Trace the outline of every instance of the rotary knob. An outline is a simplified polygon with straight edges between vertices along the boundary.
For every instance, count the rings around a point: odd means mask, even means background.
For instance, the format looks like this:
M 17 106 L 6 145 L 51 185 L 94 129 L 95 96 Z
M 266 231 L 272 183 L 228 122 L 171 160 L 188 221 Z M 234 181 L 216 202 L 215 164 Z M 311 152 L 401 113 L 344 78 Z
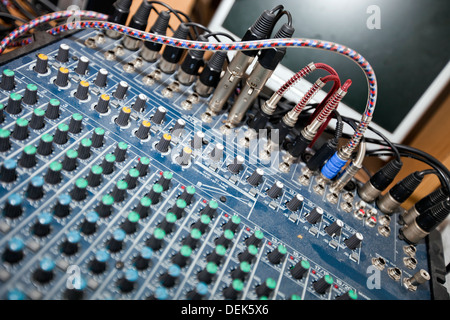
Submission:
M 79 232 L 74 230 L 70 231 L 69 231 L 64 242 L 62 243 L 61 248 L 62 253 L 63 253 L 68 256 L 74 255 L 78 252 L 80 245 L 81 237 Z
M 163 153 L 167 153 L 169 151 L 170 143 L 172 138 L 170 134 L 166 133 L 165 132 L 156 146 L 156 148 L 159 152 Z
M 15 125 L 12 133 L 12 137 L 17 140 L 21 141 L 26 139 L 29 135 L 28 125 L 28 121 L 26 119 L 22 118 L 18 118 L 15 123 Z
M 242 281 L 244 281 L 248 276 L 251 270 L 251 266 L 248 262 L 244 261 L 242 262 L 241 262 L 237 268 L 232 271 L 230 275 L 232 279 L 238 279 Z
M 56 78 L 54 82 L 57 87 L 63 88 L 67 87 L 69 84 L 69 69 L 65 67 L 60 67 L 58 70 Z
M 36 176 L 31 179 L 26 191 L 27 198 L 33 200 L 37 200 L 41 199 L 44 195 L 44 191 L 43 187 L 44 183 L 45 182 L 43 177 L 41 176 Z
M 124 99 L 129 87 L 128 83 L 124 81 L 120 81 L 113 95 L 116 99 L 122 100 Z
M 19 194 L 15 193 L 9 195 L 4 206 L 3 212 L 4 216 L 11 219 L 15 219 L 21 216 L 23 212 L 23 206 L 22 208 L 23 198 Z
M 137 230 L 140 218 L 139 214 L 137 212 L 133 211 L 131 211 L 128 215 L 124 222 L 122 223 L 121 228 L 128 234 L 132 234 L 136 232 Z
M 146 245 L 150 247 L 152 250 L 157 251 L 160 249 L 161 249 L 164 239 L 166 235 L 165 231 L 160 228 L 156 228 L 153 233 L 151 237 L 147 240 Z
M 54 143 L 61 145 L 66 144 L 68 141 L 68 133 L 69 127 L 66 123 L 62 123 L 57 126 L 54 137 Z
M 251 185 L 255 187 L 259 185 L 262 180 L 263 174 L 264 176 L 264 171 L 262 168 L 258 168 L 247 178 L 247 182 Z
M 270 295 L 274 290 L 276 286 L 276 280 L 275 280 L 271 278 L 267 278 L 263 283 L 258 286 L 257 286 L 255 291 L 258 297 L 258 298 L 265 297 L 269 297 Z
M 54 210 L 53 212 L 56 217 L 62 218 L 66 217 L 70 214 L 71 210 L 70 204 L 72 199 L 69 194 L 60 194 L 57 200 L 57 204 L 55 205 Z
M 213 279 L 216 275 L 218 271 L 218 267 L 215 263 L 211 261 L 206 264 L 205 268 L 198 272 L 197 277 L 199 281 L 204 283 L 206 284 L 210 284 L 213 280 Z
M 244 288 L 244 285 L 241 279 L 234 279 L 230 285 L 223 290 L 223 295 L 225 299 L 234 300 L 238 299 L 240 296 Z
M 140 251 L 139 255 L 135 258 L 134 262 L 134 266 L 135 266 L 137 270 L 143 270 L 147 269 L 150 265 L 151 259 L 153 255 L 153 251 L 150 247 L 144 246 Z
M 207 215 L 208 217 L 213 218 L 216 214 L 218 207 L 218 202 L 214 200 L 210 200 L 207 204 L 201 211 L 200 213 L 203 215 Z
M 255 232 L 249 237 L 245 240 L 245 243 L 247 246 L 254 245 L 257 247 L 261 244 L 264 238 L 264 236 L 263 232 L 259 230 L 255 230 Z
M 293 277 L 294 278 L 299 280 L 300 279 L 308 272 L 310 268 L 310 264 L 309 262 L 305 260 L 300 260 L 295 266 L 290 269 L 291 274 Z
M 144 219 L 149 215 L 150 211 L 150 207 L 152 203 L 149 197 L 143 196 L 134 210 L 135 211 L 137 212 L 142 219 Z
M 38 73 L 39 74 L 43 74 L 47 73 L 48 69 L 48 56 L 42 53 L 39 53 L 37 56 L 36 63 L 34 69 L 34 71 Z
M 230 230 L 235 233 L 239 226 L 241 221 L 240 217 L 238 215 L 234 215 L 223 225 L 222 229 L 225 230 Z
M 78 61 L 77 65 L 75 69 L 75 72 L 80 75 L 85 75 L 88 69 L 90 61 L 88 60 L 90 59 L 85 56 L 82 56 Z
M 66 43 L 65 45 L 64 43 L 60 45 L 58 51 L 56 58 L 56 60 L 63 63 L 67 62 L 69 57 L 69 52 L 70 48 Z
M 94 259 L 89 263 L 89 268 L 93 274 L 100 274 L 106 271 L 107 266 L 107 262 L 109 259 L 109 253 L 105 250 L 103 249 L 96 251 Z
M 150 159 L 147 157 L 140 157 L 137 166 L 136 164 L 136 168 L 139 172 L 139 176 L 141 177 L 145 176 L 148 172 L 148 168 L 150 163 Z
M 78 152 L 74 150 L 70 149 L 66 152 L 66 153 L 62 163 L 63 170 L 70 172 L 75 170 L 77 166 L 77 162 Z
M 95 108 L 96 111 L 102 114 L 107 113 L 109 109 L 110 96 L 104 93 L 102 94 L 101 94 L 94 108 Z
M 272 251 L 267 255 L 268 260 L 273 264 L 277 264 L 281 263 L 284 258 L 285 257 L 287 252 L 286 247 L 280 244 Z
M 130 117 L 131 115 L 131 109 L 128 107 L 122 107 L 120 111 L 118 116 L 115 121 L 117 125 L 121 126 L 122 127 L 128 126 Z
M 127 184 L 128 185 L 128 189 L 132 190 L 133 189 L 136 187 L 139 176 L 139 172 L 137 169 L 133 168 L 129 170 L 124 180 Z
M 9 91 L 14 89 L 15 85 L 15 75 L 14 71 L 9 69 L 5 69 L 2 73 L 2 77 L 0 83 L 0 87 L 1 89 Z
M 85 235 L 91 235 L 95 233 L 97 229 L 97 223 L 99 219 L 99 215 L 95 211 L 91 211 L 86 214 L 86 215 L 81 225 L 81 232 Z
M 164 191 L 168 190 L 170 186 L 170 183 L 173 177 L 173 173 L 169 171 L 165 171 L 161 174 L 160 178 L 157 183 L 161 185 L 162 186 Z
M 108 195 L 104 195 L 95 210 L 99 215 L 101 218 L 105 218 L 109 217 L 112 213 L 113 206 L 114 202 L 114 198 L 111 195 L 107 194 Z
M 114 154 L 110 153 L 106 155 L 102 161 L 101 165 L 104 174 L 108 175 L 112 173 L 114 169 L 114 164 L 116 160 L 116 158 Z
M 133 269 L 127 269 L 122 277 L 117 281 L 117 285 L 119 289 L 122 293 L 127 293 L 131 292 L 134 288 L 138 279 L 139 276 L 137 270 Z
M 0 129 L 0 152 L 4 152 L 9 150 L 11 147 L 10 138 L 11 132 L 8 130 L 1 128 Z
M 242 168 L 245 160 L 242 156 L 239 155 L 235 157 L 233 161 L 229 166 L 228 164 L 228 169 L 231 173 L 236 174 L 238 174 Z
M 319 207 L 315 207 L 314 209 L 310 211 L 310 212 L 306 217 L 306 219 L 309 223 L 314 224 L 315 224 L 321 221 L 322 219 L 323 213 L 323 209 Z
M 99 148 L 103 146 L 104 142 L 105 130 L 102 128 L 98 127 L 96 128 L 95 128 L 91 139 L 92 143 L 92 147 L 97 148 Z
M 167 113 L 167 109 L 161 106 L 157 108 L 154 114 L 151 119 L 151 120 L 154 124 L 158 125 L 162 124 L 165 120 L 166 115 Z
M 161 285 L 167 288 L 170 288 L 174 286 L 179 277 L 181 273 L 181 270 L 179 266 L 175 264 L 172 264 L 165 273 L 161 275 L 160 280 Z
M 39 262 L 39 267 L 33 272 L 32 276 L 33 280 L 34 280 L 41 284 L 45 284 L 50 282 L 54 277 L 54 273 L 55 263 L 51 258 L 45 257 Z
M 11 159 L 6 159 L 3 163 L 0 170 L 0 179 L 2 182 L 9 183 L 14 182 L 17 178 L 17 173 L 16 171 L 17 167 L 17 163 L 15 160 Z
M 188 246 L 193 250 L 196 248 L 199 242 L 202 235 L 202 233 L 199 229 L 193 228 L 188 236 L 185 237 L 182 242 L 183 245 L 187 245 Z
M 291 211 L 294 212 L 300 209 L 304 200 L 304 198 L 301 194 L 297 194 L 290 200 L 286 203 L 286 207 Z
M 344 223 L 339 219 L 338 219 L 324 229 L 327 233 L 329 235 L 332 237 L 339 236 L 344 225 Z
M 194 186 L 186 186 L 188 187 L 184 188 L 183 192 L 179 197 L 179 198 L 184 200 L 188 206 L 189 205 L 190 205 L 192 201 L 195 194 L 196 190 Z
M 6 262 L 10 263 L 11 264 L 15 264 L 19 262 L 24 258 L 24 254 L 23 250 L 25 245 L 22 239 L 18 237 L 14 237 L 9 240 L 5 249 L 2 255 L 2 259 Z
M 227 250 L 225 246 L 219 244 L 219 245 L 216 246 L 212 252 L 207 255 L 206 260 L 208 262 L 213 262 L 217 265 L 221 265 L 220 264 L 224 257 L 226 253 L 226 249 Z
M 148 97 L 144 94 L 139 94 L 134 103 L 132 107 L 134 111 L 141 112 L 145 111 L 146 107 L 146 104 L 148 100 Z
M 37 148 L 37 153 L 43 156 L 47 156 L 51 154 L 53 151 L 53 141 L 54 139 L 52 135 L 48 134 L 44 134 L 41 138 L 39 144 Z
M 276 181 L 272 186 L 267 192 L 267 193 L 269 197 L 274 199 L 280 196 L 282 192 L 284 185 L 281 181 Z
M 114 151 L 114 155 L 116 158 L 116 162 L 122 162 L 125 160 L 128 148 L 128 144 L 124 142 L 119 142 L 116 146 L 115 150 Z
M 346 245 L 350 250 L 354 250 L 360 247 L 362 243 L 363 239 L 363 235 L 360 233 L 358 232 L 354 234 L 349 238 L 344 241 L 344 242 Z
M 177 218 L 177 219 L 181 219 L 183 217 L 184 211 L 187 205 L 186 203 L 187 202 L 182 199 L 177 199 L 175 203 L 170 210 L 170 212 L 173 212 Z
M 177 265 L 181 268 L 185 267 L 188 263 L 190 257 L 192 253 L 192 249 L 191 247 L 187 245 L 183 245 L 180 249 L 172 258 L 172 262 L 176 265 Z
M 89 93 L 89 84 L 87 81 L 83 80 L 79 82 L 77 89 L 74 95 L 77 99 L 83 101 L 88 99 Z
M 112 237 L 111 237 L 107 243 L 107 248 L 110 252 L 115 253 L 121 251 L 123 247 L 123 242 L 126 236 L 126 234 L 124 230 L 120 229 L 116 229 L 113 233 Z
M 45 237 L 50 234 L 51 230 L 51 224 L 53 220 L 53 216 L 49 213 L 47 212 L 43 212 L 38 215 L 37 220 L 33 226 L 32 227 L 32 232 L 35 236 L 40 237 Z
M 203 213 L 200 217 L 192 226 L 193 229 L 196 229 L 203 233 L 207 230 L 208 226 L 211 221 L 211 219 L 208 215 L 204 214 Z
M 151 124 L 149 121 L 145 120 L 143 120 L 135 133 L 136 137 L 137 137 L 142 140 L 144 140 L 148 138 L 149 137 Z
M 37 86 L 34 84 L 28 84 L 26 87 L 23 99 L 24 104 L 33 105 L 37 103 Z
M 313 282 L 313 287 L 316 292 L 320 294 L 325 294 L 332 285 L 334 282 L 333 278 L 329 275 L 325 275 L 317 281 Z
M 11 114 L 15 115 L 20 113 L 22 110 L 22 95 L 14 92 L 12 93 L 11 93 L 8 99 L 7 105 L 5 110 L 10 114 Z
M 45 117 L 47 117 L 49 119 L 54 119 L 52 120 L 59 118 L 60 114 L 60 101 L 57 99 L 51 99 L 47 105 L 47 107 L 45 113 Z
M 45 181 L 50 184 L 55 185 L 61 182 L 62 178 L 61 169 L 62 171 L 62 164 L 58 162 L 54 162 L 50 163 L 49 167 L 44 177 Z
M 238 259 L 241 262 L 253 263 L 251 262 L 254 260 L 258 253 L 258 248 L 254 245 L 249 245 L 246 250 L 240 253 L 239 252 Z
M 108 72 L 106 69 L 102 68 L 98 71 L 95 81 L 94 79 L 94 84 L 99 87 L 104 88 L 102 87 L 106 87 L 107 83 Z
M 87 192 L 88 182 L 86 179 L 82 178 L 78 178 L 75 182 L 75 183 L 74 187 L 70 193 L 71 196 L 73 200 L 78 201 L 83 201 L 87 196 Z

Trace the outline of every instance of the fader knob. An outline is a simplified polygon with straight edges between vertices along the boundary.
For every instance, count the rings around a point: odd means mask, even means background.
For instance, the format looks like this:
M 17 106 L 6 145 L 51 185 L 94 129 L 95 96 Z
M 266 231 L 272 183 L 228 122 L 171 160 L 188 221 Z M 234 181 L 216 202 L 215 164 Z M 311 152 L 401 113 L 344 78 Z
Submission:
M 69 51 L 70 47 L 66 44 L 61 44 L 59 47 L 58 52 L 56 58 L 57 61 L 64 63 L 68 61 L 69 55 Z
M 17 263 L 23 259 L 24 255 L 24 254 L 23 250 L 25 245 L 22 239 L 18 237 L 14 237 L 9 240 L 5 249 L 2 255 L 2 259 L 6 262 L 13 264 Z
M 264 170 L 261 168 L 257 168 L 247 179 L 247 181 L 250 185 L 255 186 L 255 187 L 259 185 L 261 181 L 264 174 Z
M 272 251 L 267 255 L 268 260 L 273 264 L 277 264 L 281 263 L 284 258 L 285 257 L 287 252 L 286 247 L 280 244 Z
M 327 275 L 329 274 L 325 275 L 321 278 L 313 283 L 313 287 L 316 292 L 320 294 L 325 294 L 334 282 L 333 278 L 329 275 Z
M 11 159 L 6 159 L 3 163 L 0 170 L 0 179 L 1 181 L 6 183 L 10 183 L 16 180 L 17 176 L 17 172 L 16 171 L 17 167 L 17 163 L 15 160 Z
M 354 250 L 359 247 L 360 247 L 363 240 L 363 235 L 360 233 L 358 232 L 354 234 L 349 238 L 344 241 L 344 242 L 346 245 L 350 250 Z
M 78 252 L 80 245 L 81 237 L 79 232 L 74 230 L 70 231 L 69 231 L 66 237 L 66 240 L 62 243 L 61 248 L 62 253 L 63 253 L 68 256 L 74 255 Z
M 272 186 L 267 192 L 267 193 L 269 197 L 274 199 L 280 196 L 281 193 L 284 186 L 284 184 L 280 181 L 276 181 Z
M 319 207 L 315 207 L 314 209 L 310 211 L 310 212 L 306 217 L 306 219 L 309 223 L 314 224 L 319 223 L 317 222 L 321 221 L 323 214 L 323 209 Z
M 33 105 L 37 103 L 37 86 L 34 84 L 28 84 L 26 87 L 23 99 L 23 102 L 28 105 Z
M 88 69 L 89 65 L 89 58 L 85 57 L 87 56 L 82 56 L 78 61 L 77 65 L 75 69 L 75 72 L 80 75 L 85 75 Z
M 1 77 L 0 87 L 1 89 L 9 91 L 14 89 L 15 85 L 15 72 L 9 69 L 5 69 L 2 73 L 2 79 Z
M 48 70 L 48 56 L 42 53 L 41 53 L 37 55 L 36 64 L 34 68 L 34 71 L 40 74 L 45 74 Z
M 9 195 L 4 206 L 3 212 L 4 216 L 11 219 L 15 219 L 21 216 L 23 212 L 23 210 L 22 206 L 23 200 L 22 196 L 17 193 L 12 193 L 14 194 Z
M 139 276 L 137 271 L 134 269 L 127 269 L 122 277 L 118 280 L 117 284 L 119 289 L 122 293 L 127 293 L 131 292 L 134 288 Z
M 293 198 L 286 203 L 286 206 L 290 211 L 294 212 L 300 209 L 301 206 L 304 200 L 304 197 L 300 194 L 296 194 Z
M 45 284 L 49 282 L 53 279 L 54 275 L 55 262 L 51 259 L 47 257 L 44 257 L 39 263 L 39 267 L 34 271 L 32 277 L 33 279 L 41 284 Z
M 56 217 L 63 218 L 69 215 L 71 210 L 70 204 L 72 199 L 70 195 L 68 194 L 61 194 L 58 198 L 57 203 L 54 208 L 54 212 L 53 213 Z
M 35 236 L 40 237 L 45 237 L 50 234 L 51 230 L 51 222 L 53 221 L 53 217 L 50 213 L 46 212 L 43 212 L 38 215 L 36 223 L 32 226 L 32 232 Z
M 17 119 L 13 130 L 12 137 L 17 140 L 25 140 L 29 135 L 28 125 L 28 121 L 27 120 L 23 118 L 18 118 L 20 119 Z
M 98 71 L 95 81 L 94 79 L 94 84 L 97 86 L 102 88 L 106 86 L 107 84 L 108 71 L 106 69 L 102 68 Z
M 113 95 L 115 98 L 120 100 L 124 99 L 125 96 L 127 92 L 129 86 L 127 82 L 123 81 L 120 81 Z

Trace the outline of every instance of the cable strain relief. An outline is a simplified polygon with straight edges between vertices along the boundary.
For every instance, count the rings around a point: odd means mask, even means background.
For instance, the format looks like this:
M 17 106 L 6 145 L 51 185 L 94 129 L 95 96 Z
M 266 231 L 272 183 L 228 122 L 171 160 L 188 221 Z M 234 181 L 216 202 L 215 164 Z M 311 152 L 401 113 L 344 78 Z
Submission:
M 217 71 L 221 71 L 227 55 L 227 53 L 223 51 L 216 51 L 207 63 L 210 68 L 211 69 Z
M 151 26 L 150 32 L 157 34 L 164 35 L 166 34 L 166 31 L 168 27 L 170 18 L 170 11 L 161 11 L 159 15 L 152 27 Z
M 431 207 L 446 199 L 446 198 L 450 195 L 443 190 L 445 189 L 441 187 L 432 192 L 420 200 L 415 204 L 415 209 L 420 213 L 422 213 Z
M 450 200 L 448 199 L 435 205 L 416 218 L 416 224 L 420 227 L 425 231 L 429 232 L 435 229 L 440 223 L 446 219 L 450 212 Z
M 275 35 L 274 38 L 291 38 L 293 35 L 295 31 L 295 29 L 291 26 L 285 23 L 281 27 Z
M 250 28 L 250 31 L 260 39 L 264 39 L 270 36 L 271 31 L 275 21 L 276 15 L 267 10 L 265 10 Z M 246 41 L 245 37 L 241 40 Z
M 406 177 L 394 186 L 389 192 L 392 197 L 397 201 L 401 203 L 405 201 L 414 191 L 419 185 L 423 181 L 423 177 L 418 170 Z
M 401 169 L 403 164 L 400 160 L 394 159 L 389 162 L 384 166 L 380 170 L 374 174 L 370 180 L 371 184 L 379 191 L 383 191 L 390 185 L 397 175 Z
M 173 35 L 173 38 L 180 39 L 187 39 L 189 32 L 190 28 L 183 23 L 181 23 L 175 31 Z
M 132 0 L 118 0 L 114 3 L 114 7 L 118 10 L 125 11 L 129 11 L 129 10 L 131 6 Z
M 149 3 L 147 1 L 143 1 L 133 16 L 132 20 L 133 24 L 135 24 L 140 25 L 145 27 L 147 24 L 148 18 L 150 14 L 150 12 L 153 6 Z
M 203 57 L 205 53 L 205 51 L 201 50 L 190 50 L 190 53 L 189 53 L 194 59 L 201 60 Z M 201 35 L 199 35 L 196 41 L 203 42 L 207 42 L 207 38 L 205 36 Z

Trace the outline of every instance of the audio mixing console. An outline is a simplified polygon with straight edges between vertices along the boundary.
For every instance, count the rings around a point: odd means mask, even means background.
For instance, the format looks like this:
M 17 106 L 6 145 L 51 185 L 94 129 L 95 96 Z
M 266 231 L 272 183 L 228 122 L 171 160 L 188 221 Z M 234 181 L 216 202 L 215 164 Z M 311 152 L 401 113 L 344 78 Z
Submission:
M 227 116 L 223 112 L 208 123 L 201 118 L 208 106 L 209 92 L 200 96 L 195 82 L 185 85 L 180 82 L 179 72 L 162 73 L 158 61 L 148 62 L 137 52 L 125 48 L 121 39 L 114 39 L 97 30 L 85 30 L 18 54 L 2 64 L 0 88 L 0 204 L 2 212 L 0 220 L 0 299 L 209 299 L 304 299 L 433 299 L 429 251 L 424 241 L 414 246 L 399 239 L 398 213 L 384 216 L 374 203 L 365 203 L 351 186 L 333 198 L 317 176 L 301 179 L 304 163 L 293 164 L 289 172 L 280 172 L 274 161 L 264 161 L 258 157 L 260 145 L 254 144 L 242 149 L 242 134 L 248 126 L 237 128 L 235 135 L 224 136 L 220 128 Z

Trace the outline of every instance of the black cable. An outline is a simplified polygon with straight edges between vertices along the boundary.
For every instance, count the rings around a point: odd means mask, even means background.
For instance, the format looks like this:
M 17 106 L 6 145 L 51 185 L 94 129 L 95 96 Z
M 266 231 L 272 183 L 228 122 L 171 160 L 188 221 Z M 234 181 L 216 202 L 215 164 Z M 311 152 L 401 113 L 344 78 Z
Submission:
M 277 5 L 277 6 L 271 9 L 270 12 L 271 13 L 273 14 L 274 13 L 277 11 L 281 11 L 285 8 L 284 7 L 283 5 Z
M 22 18 L 14 16 L 14 15 L 8 13 L 0 12 L 0 18 L 7 18 L 18 21 L 25 23 L 28 23 L 28 21 Z
M 10 0 L 13 5 L 26 17 L 30 20 L 32 20 L 36 18 L 36 16 L 35 15 L 31 13 L 17 2 L 16 0 Z
M 344 123 L 343 122 L 342 116 L 340 114 L 336 109 L 333 109 L 333 113 L 336 119 L 335 135 L 335 139 L 338 140 L 342 137 Z
M 283 15 L 286 15 L 288 20 L 288 24 L 291 28 L 292 26 L 292 16 L 290 12 L 285 10 L 280 12 L 279 12 L 276 17 L 275 20 L 278 22 Z
M 224 32 L 214 32 L 210 33 L 204 34 L 205 37 L 211 37 L 211 36 L 215 38 L 219 43 L 221 41 L 216 37 L 218 36 L 222 36 L 226 37 L 232 41 L 236 41 L 236 39 L 229 34 Z
M 40 3 L 41 4 L 49 10 L 49 12 L 54 12 L 61 11 L 61 9 L 49 1 L 47 0 L 35 0 L 35 1 Z

